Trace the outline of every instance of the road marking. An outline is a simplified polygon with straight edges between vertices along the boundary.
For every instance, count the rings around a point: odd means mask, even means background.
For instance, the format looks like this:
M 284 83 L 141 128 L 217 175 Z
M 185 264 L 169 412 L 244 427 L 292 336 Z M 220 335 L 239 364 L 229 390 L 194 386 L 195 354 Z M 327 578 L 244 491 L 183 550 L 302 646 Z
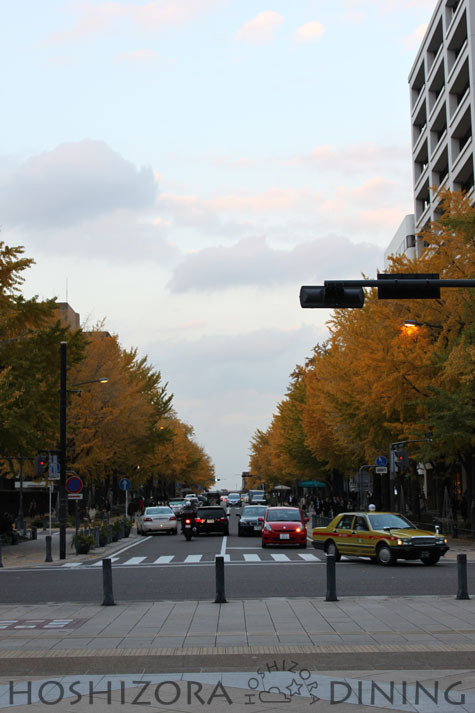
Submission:
M 201 560 L 203 555 L 201 554 L 191 554 L 193 555 L 189 555 L 185 558 L 184 563 L 199 563 Z
M 117 555 L 121 554 L 127 550 L 140 544 L 150 539 L 151 539 L 152 535 L 147 537 L 142 537 L 136 541 L 130 544 L 118 551 L 113 554 Z
M 227 536 L 223 536 L 221 548 L 220 555 L 224 557 L 226 552 L 227 538 Z
M 175 556 L 173 555 L 169 556 L 167 555 L 163 555 L 159 557 L 152 563 L 155 564 L 167 564 L 171 562 L 173 560 Z
M 102 559 L 97 562 L 94 563 L 90 566 L 102 566 L 103 559 L 102 561 Z M 120 558 L 118 557 L 110 557 L 111 563 L 116 561 Z
M 258 554 L 243 554 L 244 560 L 247 562 L 258 562 L 262 560 Z
M 147 558 L 144 556 L 140 556 L 138 557 L 133 557 L 122 564 L 127 565 L 134 565 L 139 564 L 145 560 Z
M 62 567 L 66 567 L 70 568 L 80 566 L 84 563 L 81 562 L 68 562 L 70 563 L 63 564 Z
M 306 561 L 320 561 L 320 559 L 316 556 L 314 554 L 306 553 L 299 553 L 299 557 Z
M 222 556 L 224 560 L 224 562 L 230 562 L 230 554 L 226 554 L 222 555 L 215 555 L 215 560 L 217 556 Z
M 277 562 L 286 562 L 290 561 L 288 556 L 284 554 L 271 554 L 271 557 Z

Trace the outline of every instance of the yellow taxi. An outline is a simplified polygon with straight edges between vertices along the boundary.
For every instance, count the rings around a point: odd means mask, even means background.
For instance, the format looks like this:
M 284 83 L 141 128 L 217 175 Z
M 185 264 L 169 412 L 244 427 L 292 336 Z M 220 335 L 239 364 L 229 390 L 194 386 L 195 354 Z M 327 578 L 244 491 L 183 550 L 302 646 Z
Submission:
M 445 536 L 416 528 L 404 515 L 390 512 L 362 512 L 340 513 L 327 526 L 313 528 L 312 543 L 314 547 L 334 556 L 338 562 L 342 555 L 350 556 L 367 557 L 384 566 L 394 565 L 397 559 L 413 560 L 420 559 L 424 565 L 434 565 L 450 549 Z

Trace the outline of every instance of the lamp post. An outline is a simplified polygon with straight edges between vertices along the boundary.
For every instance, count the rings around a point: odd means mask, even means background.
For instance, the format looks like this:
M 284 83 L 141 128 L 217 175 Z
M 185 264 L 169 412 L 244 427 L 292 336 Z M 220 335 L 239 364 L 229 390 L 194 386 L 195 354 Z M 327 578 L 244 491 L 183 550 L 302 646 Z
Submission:
M 59 537 L 60 559 L 66 559 L 66 544 L 67 510 L 66 475 L 67 466 L 66 451 L 67 402 L 67 342 L 63 341 L 60 344 L 60 426 L 59 430 L 60 440 L 60 469 L 59 492 Z M 73 386 L 78 386 L 91 383 L 106 383 L 109 378 L 103 377 L 98 379 L 73 384 Z

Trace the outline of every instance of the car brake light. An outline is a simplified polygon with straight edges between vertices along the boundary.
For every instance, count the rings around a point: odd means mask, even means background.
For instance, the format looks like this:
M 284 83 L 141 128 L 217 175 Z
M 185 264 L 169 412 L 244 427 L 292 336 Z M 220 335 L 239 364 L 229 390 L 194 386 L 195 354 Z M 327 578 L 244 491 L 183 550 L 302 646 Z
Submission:
M 203 522 L 203 519 L 201 518 L 197 518 L 199 517 L 195 518 L 195 522 L 199 523 Z
M 190 524 L 191 522 L 191 520 L 189 519 L 185 519 L 185 524 Z
M 170 517 L 169 520 L 172 521 L 176 521 L 176 515 L 175 517 L 174 515 Z
M 150 517 L 146 517 L 145 516 L 144 521 L 149 522 L 153 521 L 152 520 L 152 518 Z

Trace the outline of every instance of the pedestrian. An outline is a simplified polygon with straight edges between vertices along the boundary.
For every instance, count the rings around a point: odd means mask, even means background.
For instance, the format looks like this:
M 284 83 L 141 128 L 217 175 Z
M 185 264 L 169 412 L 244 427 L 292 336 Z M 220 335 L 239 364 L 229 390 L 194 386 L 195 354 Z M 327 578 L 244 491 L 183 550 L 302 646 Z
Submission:
M 29 510 L 29 517 L 32 519 L 34 519 L 36 515 L 37 509 L 36 499 L 32 499 L 30 503 Z

